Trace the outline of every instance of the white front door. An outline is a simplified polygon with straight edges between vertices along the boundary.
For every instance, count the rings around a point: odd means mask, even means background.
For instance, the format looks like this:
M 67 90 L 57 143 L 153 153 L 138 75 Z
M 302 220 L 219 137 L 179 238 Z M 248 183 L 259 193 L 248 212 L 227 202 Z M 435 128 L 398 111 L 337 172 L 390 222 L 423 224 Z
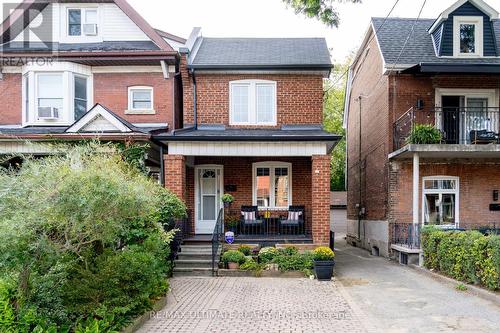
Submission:
M 195 223 L 195 234 L 212 234 L 214 229 L 219 211 L 222 206 L 221 198 L 223 190 L 223 166 L 196 166 L 195 171 L 195 212 L 196 216 Z

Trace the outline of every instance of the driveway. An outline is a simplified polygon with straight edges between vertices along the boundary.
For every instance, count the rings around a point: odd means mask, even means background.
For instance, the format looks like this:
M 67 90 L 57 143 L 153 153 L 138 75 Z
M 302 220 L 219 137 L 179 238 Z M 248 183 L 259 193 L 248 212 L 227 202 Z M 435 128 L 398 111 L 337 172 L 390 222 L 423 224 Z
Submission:
M 500 325 L 500 307 L 482 299 L 459 291 L 407 267 L 398 265 L 383 258 L 372 257 L 364 250 L 347 246 L 343 240 L 336 239 L 336 277 L 334 282 L 320 282 L 308 279 L 240 278 L 225 277 L 215 278 L 172 278 L 167 306 L 161 311 L 150 315 L 150 319 L 142 328 L 140 332 L 289 332 L 370 332 L 497 332 Z

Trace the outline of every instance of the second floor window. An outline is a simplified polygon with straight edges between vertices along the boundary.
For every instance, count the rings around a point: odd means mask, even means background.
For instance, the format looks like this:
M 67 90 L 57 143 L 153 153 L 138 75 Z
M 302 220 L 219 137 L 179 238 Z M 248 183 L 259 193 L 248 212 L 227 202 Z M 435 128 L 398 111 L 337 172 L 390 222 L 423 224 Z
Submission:
M 79 8 L 77 9 L 68 9 L 68 36 L 97 36 L 98 20 L 98 12 L 96 8 Z
M 483 18 L 481 17 L 468 16 L 464 17 L 456 16 L 454 19 L 454 55 L 463 57 L 472 56 L 482 56 L 483 52 Z
M 134 87 L 129 87 L 128 92 L 128 108 L 127 113 L 149 113 L 154 112 L 153 103 L 153 88 L 146 86 L 132 86 Z
M 243 80 L 239 81 L 234 81 L 230 83 L 230 121 L 231 125 L 263 125 L 272 126 L 276 125 L 277 114 L 276 89 L 276 82 L 260 80 Z
M 37 116 L 38 120 L 45 119 L 55 120 L 59 119 L 59 115 L 63 113 L 63 102 L 64 98 L 63 93 L 63 75 L 59 73 L 39 73 L 37 76 Z

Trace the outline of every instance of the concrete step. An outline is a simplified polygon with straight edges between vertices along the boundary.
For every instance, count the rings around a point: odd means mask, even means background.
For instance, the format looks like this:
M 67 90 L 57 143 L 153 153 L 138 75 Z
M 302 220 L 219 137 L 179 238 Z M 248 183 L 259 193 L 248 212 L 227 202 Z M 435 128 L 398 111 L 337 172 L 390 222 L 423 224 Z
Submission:
M 179 252 L 177 256 L 177 260 L 212 260 L 212 254 L 210 253 L 191 253 Z
M 173 270 L 173 275 L 174 277 L 185 276 L 213 276 L 211 267 L 209 268 L 181 268 L 175 267 Z
M 212 266 L 212 261 L 211 259 L 209 260 L 176 260 L 175 263 L 175 267 L 178 268 L 211 268 Z M 215 265 L 217 266 L 218 265 L 218 261 L 216 261 Z

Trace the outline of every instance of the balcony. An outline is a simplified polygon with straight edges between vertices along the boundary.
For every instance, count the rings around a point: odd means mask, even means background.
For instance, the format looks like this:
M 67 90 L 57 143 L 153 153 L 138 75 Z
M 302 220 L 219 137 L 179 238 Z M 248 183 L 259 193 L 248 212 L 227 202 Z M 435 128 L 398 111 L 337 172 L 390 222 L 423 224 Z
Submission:
M 443 107 L 430 110 L 418 110 L 413 107 L 396 120 L 393 126 L 393 130 L 394 150 L 397 151 L 408 144 L 408 139 L 414 126 L 418 124 L 432 125 L 440 131 L 442 135 L 442 140 L 439 144 L 452 145 L 477 145 L 494 144 L 499 143 L 500 123 L 500 108 L 478 107 Z

